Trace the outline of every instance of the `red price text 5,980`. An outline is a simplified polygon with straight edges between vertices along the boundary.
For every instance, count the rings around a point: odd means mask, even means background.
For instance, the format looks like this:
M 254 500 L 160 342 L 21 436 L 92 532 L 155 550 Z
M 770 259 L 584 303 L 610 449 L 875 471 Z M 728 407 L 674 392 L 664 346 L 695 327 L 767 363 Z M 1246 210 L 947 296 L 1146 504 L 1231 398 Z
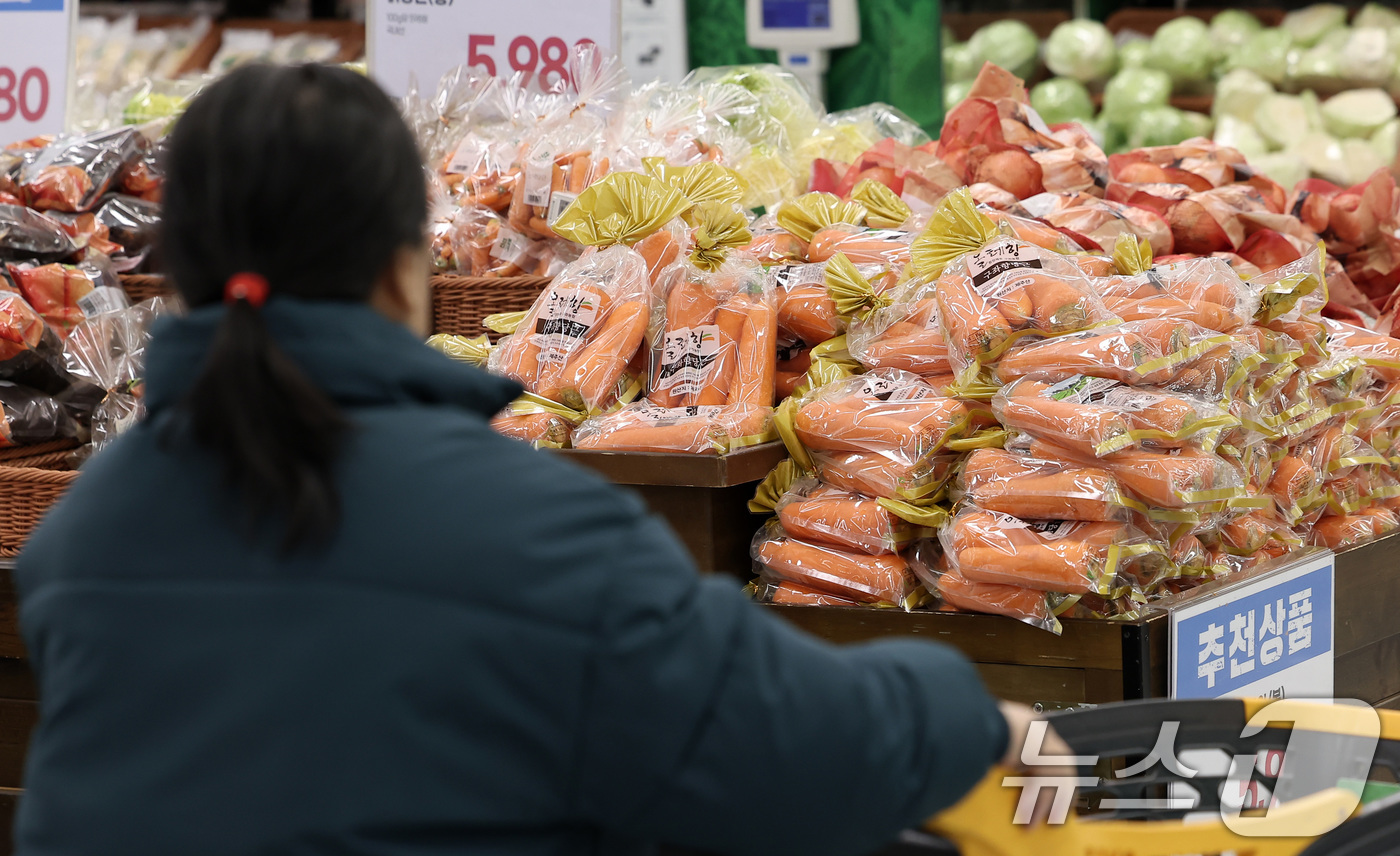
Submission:
M 22 72 L 0 65 L 0 122 L 12 120 L 18 113 L 24 120 L 31 122 L 39 121 L 45 114 L 49 105 L 50 86 L 45 72 L 41 68 L 31 67 Z
M 570 82 L 567 66 L 570 53 L 569 45 L 561 38 L 551 37 L 537 43 L 532 37 L 522 35 L 514 38 L 505 50 L 505 59 L 514 72 L 539 73 L 544 84 L 551 85 L 555 82 L 550 76 L 557 75 L 566 87 Z M 497 37 L 493 35 L 468 35 L 468 65 L 481 67 L 491 76 L 498 75 L 498 66 L 494 55 L 497 47 Z M 574 44 L 593 43 L 591 39 L 582 39 Z

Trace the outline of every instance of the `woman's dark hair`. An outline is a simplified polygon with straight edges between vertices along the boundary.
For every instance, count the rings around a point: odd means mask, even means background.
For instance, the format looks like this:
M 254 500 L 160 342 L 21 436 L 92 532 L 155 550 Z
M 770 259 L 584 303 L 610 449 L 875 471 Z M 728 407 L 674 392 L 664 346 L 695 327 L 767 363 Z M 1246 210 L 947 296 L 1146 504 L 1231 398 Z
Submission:
M 192 308 L 223 301 L 227 281 L 236 273 L 251 272 L 266 278 L 272 295 L 314 300 L 365 301 L 399 249 L 422 243 L 427 213 L 426 188 L 416 143 L 390 98 L 372 81 L 352 71 L 317 65 L 278 67 L 257 65 L 235 71 L 200 94 L 175 124 L 166 161 L 162 258 L 177 287 Z M 349 427 L 344 414 L 272 341 L 259 309 L 245 299 L 228 304 L 201 374 L 183 404 L 193 439 L 214 453 L 253 522 L 274 514 L 285 519 L 284 549 L 327 539 L 339 522 L 340 505 L 332 473 Z

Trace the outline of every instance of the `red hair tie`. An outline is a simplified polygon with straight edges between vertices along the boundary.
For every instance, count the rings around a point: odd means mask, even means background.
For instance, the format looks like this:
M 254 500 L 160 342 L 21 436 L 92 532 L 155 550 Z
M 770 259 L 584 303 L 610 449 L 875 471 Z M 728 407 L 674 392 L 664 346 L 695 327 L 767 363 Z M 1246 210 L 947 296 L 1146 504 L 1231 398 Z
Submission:
M 239 300 L 246 300 L 253 308 L 261 308 L 268 298 L 270 287 L 267 279 L 259 274 L 251 272 L 241 272 L 233 275 L 227 280 L 224 290 L 224 298 L 226 303 L 232 303 Z

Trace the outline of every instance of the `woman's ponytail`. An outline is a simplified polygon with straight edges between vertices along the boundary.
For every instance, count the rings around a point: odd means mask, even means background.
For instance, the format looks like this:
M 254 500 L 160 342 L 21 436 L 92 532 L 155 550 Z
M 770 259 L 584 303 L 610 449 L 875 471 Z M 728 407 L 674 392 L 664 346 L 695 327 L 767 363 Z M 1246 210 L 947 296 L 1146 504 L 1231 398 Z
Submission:
M 230 300 L 209 351 L 204 369 L 185 400 L 193 436 L 221 461 L 226 482 L 245 499 L 246 525 L 255 526 L 270 516 L 286 521 L 282 547 L 287 550 L 325 542 L 333 533 L 341 511 L 332 471 L 349 427 L 346 418 L 330 398 L 310 382 L 302 371 L 279 349 L 267 331 L 259 306 L 262 301 L 239 295 Z
M 426 187 L 416 143 L 391 99 L 368 78 L 347 70 L 313 65 L 282 67 L 252 65 L 236 70 L 204 90 L 175 124 L 166 160 L 162 254 L 166 269 L 191 307 L 227 303 L 203 370 L 182 404 L 181 434 L 214 454 L 251 525 L 270 519 L 282 523 L 283 547 L 294 550 L 329 538 L 338 526 L 341 508 L 334 472 L 349 431 L 348 418 L 273 341 L 259 306 L 268 296 L 364 303 L 401 249 L 423 245 L 427 213 Z

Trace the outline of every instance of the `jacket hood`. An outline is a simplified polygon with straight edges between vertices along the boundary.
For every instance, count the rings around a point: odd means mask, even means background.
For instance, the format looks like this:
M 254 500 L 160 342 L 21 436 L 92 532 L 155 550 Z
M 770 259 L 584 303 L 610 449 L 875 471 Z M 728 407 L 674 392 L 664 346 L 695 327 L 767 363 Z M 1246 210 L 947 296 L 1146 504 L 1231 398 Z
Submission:
M 273 341 L 308 374 L 308 378 L 339 404 L 346 407 L 417 403 L 452 405 L 490 416 L 498 412 L 522 392 L 518 384 L 448 358 L 426 346 L 409 331 L 362 303 L 277 297 L 260 309 Z M 211 344 L 227 308 L 215 303 L 157 323 L 147 352 L 146 403 L 153 414 L 180 402 L 203 371 Z

